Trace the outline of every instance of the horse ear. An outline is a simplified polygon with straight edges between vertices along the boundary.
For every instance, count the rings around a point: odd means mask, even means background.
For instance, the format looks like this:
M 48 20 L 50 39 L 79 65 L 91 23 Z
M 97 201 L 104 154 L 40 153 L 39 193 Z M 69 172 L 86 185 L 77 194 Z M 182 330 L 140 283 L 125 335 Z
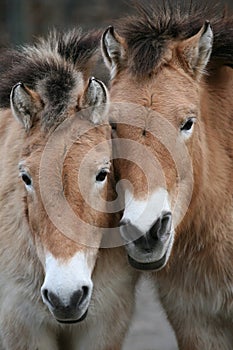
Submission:
M 107 30 L 103 33 L 101 43 L 102 53 L 105 63 L 109 69 L 111 73 L 111 78 L 113 78 L 116 74 L 120 67 L 125 56 L 125 46 L 123 38 L 122 38 L 115 32 L 113 27 L 111 26 L 106 29 Z
M 31 90 L 22 83 L 18 83 L 12 88 L 10 98 L 11 109 L 13 114 L 18 121 L 23 125 L 26 131 L 29 131 L 33 124 L 33 122 L 35 115 L 38 111 L 40 103 L 40 99 L 37 93 Z
M 108 91 L 106 87 L 103 82 L 92 77 L 89 81 L 88 85 L 82 97 L 81 104 L 81 108 L 88 108 L 89 116 L 90 121 L 94 123 L 95 124 L 99 124 L 106 121 L 108 109 L 109 100 Z
M 207 20 L 200 31 L 195 35 L 190 38 L 183 41 L 180 47 L 185 61 L 188 66 L 194 73 L 197 77 L 203 73 L 209 61 L 210 56 L 212 51 L 213 41 L 213 32 L 210 24 Z

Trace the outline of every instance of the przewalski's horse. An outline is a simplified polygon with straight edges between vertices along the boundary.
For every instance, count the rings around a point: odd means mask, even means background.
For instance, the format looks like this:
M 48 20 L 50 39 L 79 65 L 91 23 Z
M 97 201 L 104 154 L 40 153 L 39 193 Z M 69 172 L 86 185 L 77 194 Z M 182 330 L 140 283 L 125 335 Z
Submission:
M 142 270 L 161 270 L 153 275 L 158 286 L 160 298 L 176 334 L 180 350 L 229 350 L 233 347 L 233 175 L 233 17 L 224 13 L 212 3 L 206 4 L 187 2 L 166 1 L 161 5 L 154 3 L 139 5 L 137 15 L 121 20 L 116 30 L 110 27 L 103 33 L 102 46 L 105 61 L 111 72 L 112 79 L 110 96 L 118 112 L 115 116 L 114 131 L 116 156 L 120 158 L 114 164 L 117 176 L 128 181 L 123 184 L 125 207 L 121 222 L 121 232 L 127 244 L 130 265 Z
M 3 52 L 1 58 L 0 101 L 1 109 L 0 132 L 1 161 L 0 210 L 1 225 L 0 234 L 0 339 L 2 348 L 9 350 L 21 350 L 96 349 L 113 350 L 120 349 L 128 324 L 132 308 L 135 277 L 126 265 L 125 252 L 119 248 L 99 250 L 102 234 L 102 227 L 113 226 L 113 217 L 106 215 L 104 199 L 111 198 L 112 189 L 108 174 L 110 170 L 111 148 L 111 131 L 106 118 L 108 95 L 103 83 L 93 78 L 88 80 L 88 67 L 95 55 L 100 40 L 92 34 L 82 35 L 78 30 L 65 34 L 54 33 L 46 40 L 41 40 L 33 46 L 24 47 L 21 51 Z M 69 204 L 70 211 L 63 207 L 64 202 Z M 70 213 L 74 213 L 79 220 L 74 220 Z M 81 192 L 80 183 L 83 187 L 86 193 Z M 119 322 L 114 321 L 119 315 Z M 77 325 L 66 325 L 79 322 Z

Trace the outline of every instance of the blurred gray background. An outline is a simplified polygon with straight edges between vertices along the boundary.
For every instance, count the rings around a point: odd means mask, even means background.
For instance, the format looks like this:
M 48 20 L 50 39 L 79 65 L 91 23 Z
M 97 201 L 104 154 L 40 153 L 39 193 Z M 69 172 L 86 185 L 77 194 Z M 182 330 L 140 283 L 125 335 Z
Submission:
M 100 26 L 104 28 L 110 24 L 112 19 L 118 17 L 124 13 L 129 13 L 130 9 L 126 1 L 120 0 L 111 1 L 113 0 L 0 0 L 0 35 L 1 44 L 5 44 L 10 43 L 14 45 L 21 44 L 27 42 L 31 42 L 35 36 L 46 34 L 48 30 L 54 27 L 61 29 L 73 28 L 75 26 L 80 26 L 85 29 L 96 28 Z
M 132 11 L 128 1 L 118 0 L 23 0 L 0 0 L 0 46 L 15 46 L 26 43 L 31 43 L 36 36 L 46 35 L 50 29 L 54 27 L 61 29 L 68 29 L 79 25 L 85 29 L 100 28 L 105 28 L 112 23 L 112 20 L 117 18 Z M 156 291 L 154 291 L 149 281 L 142 280 L 137 287 L 136 298 L 136 307 L 131 327 L 124 346 L 123 350 L 178 350 L 173 332 L 169 325 L 156 297 Z M 227 0 L 223 3 L 226 3 L 233 8 L 233 0 Z
M 46 34 L 48 30 L 54 27 L 61 29 L 73 28 L 75 26 L 81 26 L 85 29 L 96 28 L 100 26 L 104 28 L 112 23 L 112 19 L 116 19 L 123 14 L 127 14 L 131 12 L 130 1 L 124 0 L 0 0 L 0 44 L 5 44 L 10 43 L 14 45 L 31 42 L 35 36 Z M 220 4 L 222 2 L 233 8 L 233 0 L 219 0 Z

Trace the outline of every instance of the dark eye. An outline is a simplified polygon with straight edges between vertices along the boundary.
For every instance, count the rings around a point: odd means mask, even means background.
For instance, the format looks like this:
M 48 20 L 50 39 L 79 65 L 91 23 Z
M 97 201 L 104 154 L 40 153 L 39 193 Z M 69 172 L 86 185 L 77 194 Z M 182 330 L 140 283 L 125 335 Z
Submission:
M 112 130 L 116 131 L 117 127 L 117 123 L 113 121 L 110 122 L 111 128 Z
M 117 124 L 114 122 L 112 122 L 110 123 L 111 127 L 111 132 L 112 138 L 116 137 L 117 129 Z
M 30 177 L 25 173 L 24 172 L 21 176 L 21 177 L 24 182 L 26 186 L 31 186 L 32 185 L 32 181 Z
M 103 182 L 105 179 L 108 173 L 106 170 L 101 170 L 96 176 L 96 181 L 99 182 Z
M 192 118 L 188 119 L 181 127 L 180 130 L 183 131 L 189 131 L 191 130 L 194 123 L 194 119 Z

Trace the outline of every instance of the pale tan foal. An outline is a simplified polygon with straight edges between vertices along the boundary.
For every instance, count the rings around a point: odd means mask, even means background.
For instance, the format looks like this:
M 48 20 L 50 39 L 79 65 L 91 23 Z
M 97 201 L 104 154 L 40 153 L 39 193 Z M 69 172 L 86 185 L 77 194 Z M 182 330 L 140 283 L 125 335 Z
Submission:
M 233 70 L 233 18 L 212 2 L 166 1 L 161 5 L 155 1 L 139 5 L 136 15 L 119 21 L 115 31 L 112 26 L 105 31 L 102 41 L 103 55 L 112 77 L 110 96 L 114 105 L 112 110 L 114 141 L 116 158 L 114 165 L 117 176 L 120 180 L 126 179 L 122 187 L 125 206 L 121 222 L 121 233 L 126 242 L 129 261 L 133 267 L 143 270 L 155 270 L 152 276 L 158 288 L 160 299 L 176 335 L 180 350 L 233 350 L 233 344 Z
M 93 78 L 88 80 L 88 69 L 99 45 L 98 35 L 91 34 L 83 35 L 78 30 L 66 34 L 52 33 L 47 40 L 41 40 L 33 46 L 27 46 L 18 51 L 9 51 L 1 54 L 0 105 L 0 139 L 1 159 L 0 184 L 0 348 L 7 350 L 120 350 L 130 320 L 134 297 L 134 287 L 137 277 L 127 265 L 125 249 L 99 249 L 104 229 L 114 225 L 114 216 L 106 214 L 106 200 L 112 198 L 113 190 L 110 170 L 111 150 L 111 133 L 107 118 L 108 93 L 103 83 Z

